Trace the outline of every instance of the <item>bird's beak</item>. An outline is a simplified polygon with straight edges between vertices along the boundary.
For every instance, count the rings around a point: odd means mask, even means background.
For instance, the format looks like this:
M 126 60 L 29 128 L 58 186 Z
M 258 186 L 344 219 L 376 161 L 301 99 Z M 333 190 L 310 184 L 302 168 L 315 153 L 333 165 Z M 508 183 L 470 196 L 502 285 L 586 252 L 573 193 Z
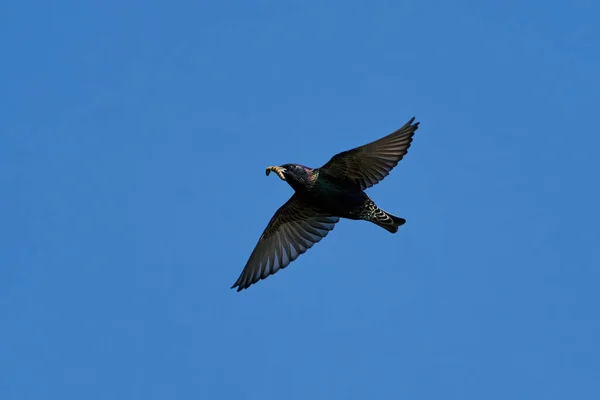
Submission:
M 268 176 L 272 170 L 274 172 L 280 177 L 280 179 L 285 181 L 286 180 L 284 174 L 282 174 L 286 171 L 285 168 L 284 168 L 277 166 L 268 166 L 266 170 L 266 175 Z

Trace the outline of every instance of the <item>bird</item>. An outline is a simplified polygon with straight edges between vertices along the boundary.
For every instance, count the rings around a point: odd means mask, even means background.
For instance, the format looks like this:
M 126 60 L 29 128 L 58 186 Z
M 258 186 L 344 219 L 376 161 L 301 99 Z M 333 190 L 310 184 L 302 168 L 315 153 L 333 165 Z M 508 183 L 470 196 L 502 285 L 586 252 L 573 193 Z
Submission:
M 311 168 L 298 164 L 287 164 L 266 167 L 266 176 L 273 172 L 293 189 L 294 193 L 289 200 L 276 211 L 258 241 L 239 277 L 231 288 L 239 292 L 287 267 L 294 260 L 328 235 L 341 218 L 352 220 L 365 220 L 375 224 L 393 234 L 407 221 L 403 218 L 397 217 L 379 208 L 364 191 L 383 180 L 407 153 L 419 124 L 413 117 L 399 129 L 373 142 L 336 154 L 320 168 Z

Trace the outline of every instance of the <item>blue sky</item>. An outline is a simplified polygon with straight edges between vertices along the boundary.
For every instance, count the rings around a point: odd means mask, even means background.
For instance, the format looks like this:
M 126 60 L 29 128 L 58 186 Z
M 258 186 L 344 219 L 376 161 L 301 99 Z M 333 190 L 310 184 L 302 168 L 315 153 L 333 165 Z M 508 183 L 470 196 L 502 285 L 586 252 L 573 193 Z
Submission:
M 382 399 L 600 399 L 600 294 L 598 118 L 600 99 L 600 6 L 591 0 L 552 2 L 408 1 L 343 2 L 258 1 L 100 2 L 4 0 L 0 6 L 0 242 L 0 399 Z M 294 162 L 318 168 L 336 153 L 379 138 L 404 124 L 413 115 L 422 123 L 408 154 L 388 178 L 368 192 L 382 208 L 408 220 L 395 236 L 367 222 L 342 221 L 328 237 L 281 272 L 241 293 L 230 290 L 267 222 L 293 191 L 274 176 L 264 177 L 265 166 Z

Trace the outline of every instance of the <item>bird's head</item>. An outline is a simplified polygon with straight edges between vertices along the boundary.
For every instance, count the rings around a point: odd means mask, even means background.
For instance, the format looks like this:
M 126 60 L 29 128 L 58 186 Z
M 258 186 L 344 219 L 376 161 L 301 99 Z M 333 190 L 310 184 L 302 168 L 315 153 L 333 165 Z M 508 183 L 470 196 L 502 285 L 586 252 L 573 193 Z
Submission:
M 285 181 L 293 187 L 298 184 L 305 185 L 310 179 L 312 173 L 312 169 L 300 165 L 294 164 L 286 164 L 279 166 L 271 166 L 267 167 L 266 172 L 267 177 L 271 172 L 275 172 L 279 177 L 281 179 Z

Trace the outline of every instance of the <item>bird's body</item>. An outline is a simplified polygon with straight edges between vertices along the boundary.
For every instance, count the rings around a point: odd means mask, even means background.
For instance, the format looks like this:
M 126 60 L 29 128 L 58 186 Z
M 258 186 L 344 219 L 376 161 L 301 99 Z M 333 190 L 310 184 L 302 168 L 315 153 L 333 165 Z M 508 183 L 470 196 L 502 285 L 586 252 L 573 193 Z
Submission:
M 414 117 L 400 129 L 381 139 L 363 146 L 337 154 L 324 166 L 315 169 L 296 164 L 286 164 L 276 167 L 268 167 L 266 173 L 274 172 L 294 189 L 295 193 L 275 214 L 264 231 L 240 276 L 232 288 L 237 287 L 239 291 L 287 266 L 292 261 L 328 234 L 340 218 L 370 221 L 394 234 L 406 221 L 402 218 L 396 217 L 380 209 L 364 190 L 381 181 L 402 158 L 406 154 L 419 123 L 412 124 Z
M 318 169 L 312 169 L 304 166 L 287 164 L 287 168 L 293 176 L 285 178 L 298 195 L 308 204 L 320 209 L 329 214 L 352 220 L 365 220 L 379 224 L 386 213 L 381 211 L 364 191 L 354 185 Z M 398 230 L 392 223 L 383 227 L 394 233 Z M 398 226 L 406 221 L 397 218 L 402 221 Z

